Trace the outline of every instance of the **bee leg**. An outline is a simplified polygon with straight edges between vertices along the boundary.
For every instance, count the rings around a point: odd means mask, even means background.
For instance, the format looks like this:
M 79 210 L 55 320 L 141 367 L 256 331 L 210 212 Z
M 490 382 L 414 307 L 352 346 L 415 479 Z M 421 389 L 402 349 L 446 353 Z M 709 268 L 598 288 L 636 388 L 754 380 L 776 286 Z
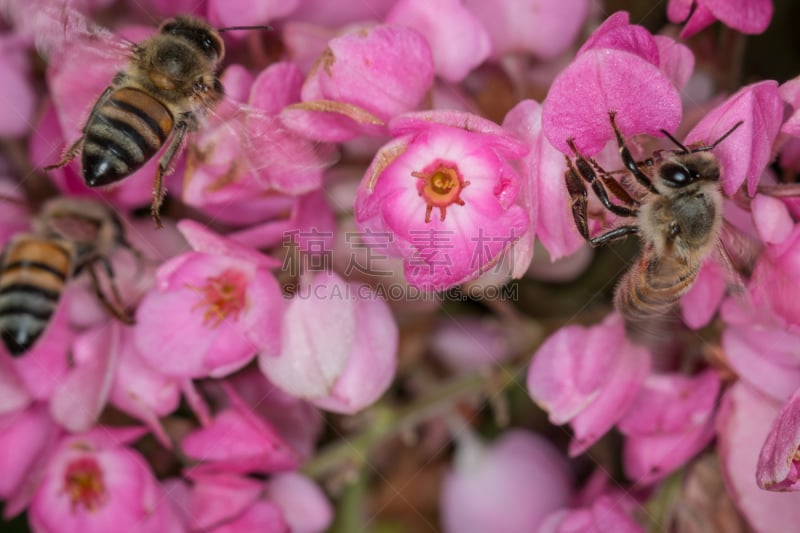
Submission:
M 175 133 L 172 137 L 166 150 L 159 160 L 153 184 L 153 197 L 151 205 L 151 215 L 158 229 L 163 227 L 159 213 L 164 200 L 165 192 L 163 184 L 163 176 L 168 173 L 171 168 L 172 163 L 179 149 L 182 145 L 190 125 L 186 120 L 182 119 L 175 124 Z
M 568 169 L 565 173 L 565 180 L 570 199 L 570 206 L 575 224 L 578 230 L 585 240 L 590 240 L 587 219 L 587 207 L 588 201 L 586 188 L 581 180 L 576 169 L 571 160 L 566 157 Z
M 51 170 L 61 168 L 67 165 L 74 159 L 81 148 L 85 138 L 86 129 L 86 125 L 90 124 L 101 106 L 112 92 L 114 86 L 109 86 L 104 91 L 93 108 L 84 126 L 81 137 L 72 145 L 67 149 L 58 163 L 51 165 L 45 166 L 43 170 Z
M 638 208 L 617 205 L 611 202 L 603 182 L 598 177 L 595 168 L 599 169 L 600 174 L 606 176 L 604 181 L 613 182 L 614 186 L 611 189 L 613 194 L 630 205 L 635 206 L 635 202 L 619 183 L 609 177 L 605 171 L 595 162 L 586 158 L 580 154 L 574 144 L 573 138 L 566 141 L 575 155 L 574 168 L 583 179 L 590 184 L 595 194 L 606 209 L 619 216 L 628 217 L 635 217 L 638 212 Z
M 602 246 L 614 241 L 622 239 L 630 235 L 639 234 L 639 228 L 635 225 L 623 225 L 615 228 L 605 233 L 589 239 L 590 244 L 594 247 Z
M 135 319 L 130 313 L 126 311 L 121 303 L 121 298 L 117 287 L 114 281 L 113 270 L 107 258 L 98 259 L 103 262 L 108 276 L 113 298 L 117 304 L 111 302 L 103 290 L 100 283 L 99 277 L 94 267 L 94 263 L 89 263 L 87 269 L 91 279 L 93 289 L 99 301 L 106 311 L 121 322 L 127 325 L 131 325 L 135 324 Z
M 649 191 L 656 194 L 659 194 L 649 177 L 643 172 L 627 147 L 616 123 L 615 117 L 616 113 L 610 110 L 609 115 L 611 123 L 619 148 L 620 156 L 624 165 L 633 175 L 636 180 Z
M 60 161 L 54 164 L 43 167 L 45 171 L 61 168 L 67 165 L 75 158 L 81 147 L 86 136 L 82 135 L 63 155 Z

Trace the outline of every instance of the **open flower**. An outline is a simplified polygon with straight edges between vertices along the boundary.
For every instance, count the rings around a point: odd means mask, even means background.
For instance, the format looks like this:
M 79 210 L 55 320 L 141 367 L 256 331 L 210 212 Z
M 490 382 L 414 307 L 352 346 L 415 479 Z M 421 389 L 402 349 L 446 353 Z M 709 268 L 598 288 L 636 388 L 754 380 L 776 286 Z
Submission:
M 357 193 L 355 210 L 356 220 L 362 231 L 391 236 L 389 254 L 403 258 L 405 275 L 411 284 L 426 290 L 442 290 L 476 278 L 496 263 L 503 251 L 523 235 L 528 227 L 529 217 L 521 207 L 515 204 L 520 179 L 508 160 L 524 155 L 528 148 L 497 125 L 467 113 L 453 112 L 434 112 L 407 115 L 397 119 L 389 126 L 396 138 L 379 151 L 365 175 Z
M 197 223 L 185 221 L 178 225 L 196 251 L 181 254 L 161 266 L 157 273 L 157 287 L 144 297 L 137 310 L 136 341 L 139 352 L 149 364 L 168 375 L 189 377 L 218 376 L 225 375 L 245 365 L 258 352 L 277 353 L 282 306 L 282 298 L 278 284 L 268 268 L 275 266 L 275 261 L 243 246 L 214 234 Z
M 30 518 L 35 531 L 67 531 L 104 532 L 116 529 L 122 524 L 136 525 L 137 531 L 148 532 L 162 532 L 179 531 L 179 525 L 148 465 L 140 455 L 125 444 L 141 435 L 142 431 L 100 428 L 86 434 L 64 437 L 50 459 L 30 507 Z

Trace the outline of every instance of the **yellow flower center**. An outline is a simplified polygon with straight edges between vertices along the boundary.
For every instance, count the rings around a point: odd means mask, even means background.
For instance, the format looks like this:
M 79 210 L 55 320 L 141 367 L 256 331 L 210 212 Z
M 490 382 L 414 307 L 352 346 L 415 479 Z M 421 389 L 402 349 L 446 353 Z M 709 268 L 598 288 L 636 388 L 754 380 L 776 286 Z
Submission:
M 72 461 L 67 465 L 64 482 L 64 492 L 70 497 L 72 510 L 75 511 L 80 504 L 88 511 L 93 512 L 106 502 L 107 496 L 103 479 L 103 474 L 96 460 L 91 457 L 82 457 Z
M 202 299 L 193 306 L 192 310 L 205 308 L 204 317 L 204 326 L 210 323 L 213 329 L 229 316 L 237 320 L 246 303 L 246 295 L 247 275 L 235 269 L 227 269 L 218 276 L 208 277 L 206 285 L 200 286 L 187 285 L 187 287 L 202 293 Z
M 410 174 L 419 180 L 418 185 L 419 196 L 423 198 L 427 204 L 425 218 L 425 223 L 430 222 L 433 209 L 438 207 L 440 214 L 440 220 L 445 221 L 447 207 L 453 204 L 466 205 L 460 197 L 462 190 L 471 183 L 464 181 L 455 164 L 441 161 L 437 161 L 422 171 L 415 171 Z

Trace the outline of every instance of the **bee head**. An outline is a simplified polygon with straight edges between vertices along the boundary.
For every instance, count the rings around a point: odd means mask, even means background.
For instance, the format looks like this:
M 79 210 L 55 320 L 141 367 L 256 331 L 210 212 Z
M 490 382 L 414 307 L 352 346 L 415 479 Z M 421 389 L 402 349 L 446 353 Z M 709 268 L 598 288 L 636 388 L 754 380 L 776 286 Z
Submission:
M 685 154 L 679 153 L 662 164 L 658 170 L 658 175 L 662 183 L 672 188 L 681 188 L 700 181 L 719 181 L 720 171 L 718 159 L 709 152 L 690 152 Z
M 219 33 L 202 20 L 183 16 L 164 21 L 159 30 L 161 34 L 178 37 L 189 43 L 201 52 L 207 58 L 214 61 L 218 61 L 222 59 L 224 55 L 224 45 Z

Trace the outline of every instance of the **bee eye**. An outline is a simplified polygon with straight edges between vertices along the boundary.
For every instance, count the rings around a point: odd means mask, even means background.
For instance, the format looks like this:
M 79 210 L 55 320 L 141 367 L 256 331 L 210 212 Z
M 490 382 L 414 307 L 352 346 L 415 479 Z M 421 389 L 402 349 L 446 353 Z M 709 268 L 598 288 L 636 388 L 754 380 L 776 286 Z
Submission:
M 680 187 L 688 184 L 693 181 L 693 173 L 683 166 L 675 164 L 665 164 L 661 169 L 660 176 L 669 185 L 673 187 Z

